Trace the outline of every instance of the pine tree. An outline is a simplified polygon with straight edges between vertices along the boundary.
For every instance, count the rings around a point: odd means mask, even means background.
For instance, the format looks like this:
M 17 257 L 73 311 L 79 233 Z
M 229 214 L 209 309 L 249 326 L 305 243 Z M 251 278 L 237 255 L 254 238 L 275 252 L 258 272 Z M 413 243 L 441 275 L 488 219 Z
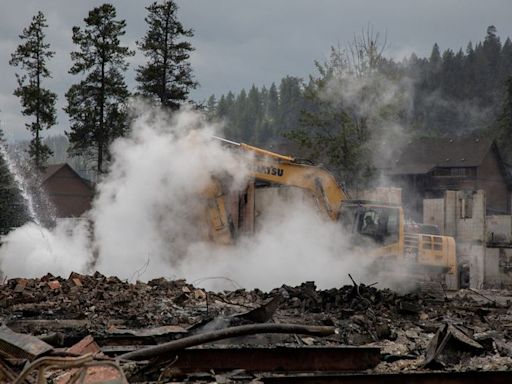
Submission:
M 230 91 L 229 91 L 226 97 L 226 107 L 227 115 L 232 116 L 233 112 L 234 114 L 235 104 L 235 95 Z
M 438 88 L 439 84 L 439 72 L 441 68 L 442 63 L 442 59 L 439 47 L 437 43 L 435 43 L 432 50 L 429 60 L 428 70 L 426 74 L 427 76 L 427 83 L 429 87 L 428 90 L 434 90 Z
M 303 99 L 302 82 L 300 78 L 288 76 L 281 80 L 279 88 L 279 118 L 277 124 L 277 130 L 278 134 L 282 134 L 298 127 L 301 113 L 303 106 Z
M 366 145 L 369 137 L 363 137 L 362 132 L 350 112 L 337 97 L 335 102 L 324 97 L 328 87 L 339 80 L 341 74 L 346 68 L 339 67 L 344 61 L 338 57 L 339 52 L 333 50 L 329 61 L 324 64 L 316 63 L 318 75 L 310 76 L 310 80 L 304 90 L 305 107 L 301 114 L 300 122 L 284 135 L 298 145 L 301 151 L 300 155 L 324 165 L 342 180 L 348 181 L 349 186 L 356 186 L 363 182 L 370 170 Z M 280 102 L 282 106 L 286 105 L 288 99 L 287 82 L 281 82 Z
M 217 103 L 215 113 L 217 118 L 224 119 L 228 112 L 226 98 L 223 94 Z
M 279 97 L 277 89 L 275 83 L 272 83 L 270 88 L 269 91 L 267 109 L 267 113 L 272 120 L 276 120 L 278 116 L 279 108 Z
M 512 161 L 512 75 L 510 75 L 506 82 L 506 91 L 503 104 L 502 110 L 500 115 L 497 121 L 498 137 L 498 141 L 500 145 L 504 150 L 505 156 L 507 161 Z
M 497 31 L 495 26 L 492 25 L 487 28 L 487 33 L 483 43 L 483 49 L 486 56 L 488 60 L 489 66 L 489 71 L 494 71 L 498 68 L 499 57 L 501 49 L 501 44 L 499 36 L 497 36 Z
M 253 84 L 247 95 L 247 100 L 246 113 L 249 117 L 248 122 L 246 129 L 247 131 L 246 136 L 251 143 L 258 144 L 264 139 L 259 131 L 263 117 L 263 111 L 261 97 L 260 93 L 257 87 Z
M 212 94 L 208 99 L 206 105 L 206 112 L 208 119 L 212 120 L 213 119 L 216 117 L 216 113 L 217 103 L 215 96 L 215 95 Z
M 148 15 L 145 20 L 149 28 L 143 40 L 137 43 L 138 47 L 142 50 L 148 61 L 144 66 L 138 66 L 136 80 L 139 84 L 138 88 L 143 95 L 158 100 L 161 105 L 176 110 L 187 99 L 189 91 L 198 85 L 193 79 L 192 71 L 189 61 L 190 53 L 194 50 L 190 43 L 181 39 L 193 36 L 193 31 L 185 28 L 177 18 L 177 12 L 178 8 L 174 1 L 167 0 L 160 4 L 155 2 L 147 7 Z
M 23 34 L 19 36 L 22 42 L 11 56 L 10 65 L 20 67 L 25 71 L 24 75 L 16 74 L 18 86 L 13 93 L 21 99 L 23 116 L 31 116 L 36 120 L 26 124 L 27 129 L 32 133 L 32 139 L 29 148 L 29 155 L 37 168 L 43 169 L 52 151 L 44 144 L 41 132 L 56 124 L 56 111 L 55 107 L 57 95 L 49 90 L 43 87 L 43 80 L 52 77 L 47 67 L 47 61 L 54 56 L 54 51 L 50 51 L 50 45 L 46 43 L 44 29 L 48 27 L 45 16 L 41 11 L 33 17 L 31 24 L 23 30 Z
M 440 65 L 441 65 L 441 55 L 439 45 L 436 43 L 434 43 L 433 49 L 432 49 L 429 61 L 434 70 L 438 70 Z
M 104 4 L 90 11 L 88 17 L 84 19 L 86 25 L 83 29 L 77 26 L 73 27 L 73 42 L 77 45 L 79 50 L 71 53 L 71 57 L 74 63 L 69 72 L 74 75 L 81 74 L 86 75 L 85 79 L 76 84 L 72 85 L 66 94 L 68 104 L 65 110 L 69 115 L 71 122 L 71 131 L 67 134 L 70 140 L 71 152 L 78 155 L 95 156 L 96 170 L 98 174 L 105 171 L 105 161 L 109 160 L 109 146 L 114 139 L 125 134 L 127 130 L 126 103 L 129 93 L 122 73 L 127 70 L 126 58 L 134 54 L 128 47 L 121 46 L 119 38 L 125 34 L 126 20 L 116 20 L 116 8 L 110 4 Z
M 475 54 L 472 43 L 469 42 L 466 49 L 466 54 L 463 60 L 463 67 L 462 86 L 464 97 L 468 97 L 468 95 L 473 95 L 476 81 L 478 75 L 475 70 Z
M 24 199 L 20 191 L 19 187 L 16 183 L 14 178 L 9 169 L 6 158 L 5 158 L 7 151 L 3 130 L 0 127 L 0 212 L 3 212 L 0 216 L 0 235 L 5 235 L 13 228 L 21 226 L 30 220 L 30 216 L 26 207 Z
M 224 99 L 223 95 L 217 107 L 218 113 L 218 117 L 224 121 L 224 134 L 226 138 L 231 139 L 239 139 L 238 131 L 240 130 L 237 128 L 236 115 L 235 96 L 230 90 Z
M 234 104 L 231 115 L 232 126 L 232 130 L 227 131 L 233 140 L 247 142 L 248 140 L 247 132 L 247 128 L 250 124 L 251 116 L 248 116 L 247 111 L 247 92 L 243 88 L 236 98 Z
M 261 124 L 260 135 L 263 139 L 263 143 L 268 143 L 273 142 L 276 138 L 276 123 L 278 118 L 279 108 L 279 97 L 275 83 L 272 83 L 269 89 L 265 94 L 264 113 L 264 119 Z
M 507 38 L 504 43 L 501 51 L 500 58 L 500 65 L 499 76 L 500 80 L 505 79 L 512 74 L 512 42 L 510 38 Z
M 265 87 L 267 86 L 262 86 L 262 87 L 259 93 L 260 93 L 260 97 L 262 112 L 262 117 L 263 119 L 266 118 L 268 107 L 268 100 L 269 90 Z

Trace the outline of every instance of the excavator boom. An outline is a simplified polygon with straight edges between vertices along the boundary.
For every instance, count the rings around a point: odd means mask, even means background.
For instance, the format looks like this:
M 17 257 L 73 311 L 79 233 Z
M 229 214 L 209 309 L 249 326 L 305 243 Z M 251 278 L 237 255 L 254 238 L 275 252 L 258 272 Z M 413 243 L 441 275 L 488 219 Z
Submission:
M 248 162 L 251 168 L 251 174 L 254 179 L 268 182 L 273 184 L 289 186 L 304 189 L 312 193 L 318 204 L 332 220 L 337 220 L 342 202 L 348 199 L 348 195 L 337 182 L 333 175 L 326 170 L 320 167 L 301 163 L 293 157 L 279 154 L 259 148 L 243 143 L 238 143 L 220 138 L 214 137 L 230 146 L 235 147 L 242 152 L 247 154 L 249 158 Z

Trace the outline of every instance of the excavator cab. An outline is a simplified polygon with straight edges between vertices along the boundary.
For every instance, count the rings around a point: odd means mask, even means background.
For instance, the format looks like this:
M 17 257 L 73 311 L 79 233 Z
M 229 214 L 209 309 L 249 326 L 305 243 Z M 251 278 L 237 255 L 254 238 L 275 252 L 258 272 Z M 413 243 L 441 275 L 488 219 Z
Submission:
M 341 206 L 339 220 L 345 232 L 349 234 L 353 242 L 357 244 L 361 243 L 382 246 L 399 243 L 400 239 L 400 223 L 401 211 L 399 207 L 381 206 L 364 202 L 355 201 L 353 202 L 346 202 Z

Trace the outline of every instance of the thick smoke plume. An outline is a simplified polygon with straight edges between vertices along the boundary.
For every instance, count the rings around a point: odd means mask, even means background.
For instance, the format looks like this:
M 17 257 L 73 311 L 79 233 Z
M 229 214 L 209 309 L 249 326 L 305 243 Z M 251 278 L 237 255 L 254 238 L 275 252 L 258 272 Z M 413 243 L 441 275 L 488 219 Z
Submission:
M 161 276 L 182 277 L 179 268 L 180 261 L 185 257 L 190 246 L 203 240 L 204 229 L 202 217 L 204 202 L 201 194 L 211 182 L 212 175 L 229 174 L 234 180 L 234 185 L 240 185 L 247 175 L 242 162 L 212 137 L 216 134 L 216 127 L 205 123 L 201 116 L 192 112 L 182 112 L 170 120 L 163 115 L 144 113 L 133 124 L 131 136 L 113 143 L 112 152 L 114 160 L 109 173 L 98 187 L 98 195 L 91 216 L 95 226 L 95 245 L 99 254 L 97 268 L 105 273 L 120 275 L 128 278 L 135 273 L 137 278 L 147 278 Z
M 320 287 L 338 286 L 346 281 L 349 272 L 364 281 L 365 259 L 354 257 L 350 251 L 340 225 L 323 219 L 310 200 L 301 196 L 262 200 L 258 214 L 258 230 L 255 235 L 240 239 L 236 246 L 217 246 L 205 240 L 204 199 L 201 193 L 210 183 L 212 175 L 229 175 L 233 190 L 240 188 L 248 175 L 248 168 L 242 158 L 211 137 L 219 133 L 219 127 L 209 124 L 198 113 L 190 111 L 181 112 L 170 118 L 153 110 L 140 110 L 129 137 L 117 140 L 112 147 L 112 162 L 109 172 L 97 186 L 97 197 L 89 215 L 90 225 L 83 219 L 79 223 L 59 222 L 53 231 L 30 224 L 13 231 L 3 239 L 4 244 L 0 249 L 1 270 L 9 277 L 22 276 L 28 277 L 39 276 L 48 272 L 64 275 L 72 271 L 90 272 L 94 269 L 108 275 L 115 275 L 131 281 L 158 277 L 181 278 L 214 288 L 233 288 L 233 284 L 249 288 L 257 287 L 267 289 L 284 284 L 295 284 L 308 280 L 315 280 Z
M 352 119 L 356 121 L 361 130 L 366 130 L 368 139 L 367 146 L 371 155 L 370 161 L 377 166 L 387 163 L 391 160 L 410 138 L 410 132 L 406 127 L 413 115 L 414 85 L 414 80 L 406 76 L 394 77 L 388 75 L 377 69 L 373 70 L 369 69 L 363 73 L 358 74 L 348 68 L 343 67 L 335 71 L 320 96 L 335 107 L 348 112 Z

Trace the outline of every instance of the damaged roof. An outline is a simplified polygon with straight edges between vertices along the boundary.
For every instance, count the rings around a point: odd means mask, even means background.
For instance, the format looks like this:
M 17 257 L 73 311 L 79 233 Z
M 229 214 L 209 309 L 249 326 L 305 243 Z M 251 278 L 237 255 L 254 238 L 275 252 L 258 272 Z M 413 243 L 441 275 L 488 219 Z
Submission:
M 437 167 L 477 167 L 481 165 L 485 157 L 491 149 L 497 150 L 494 140 L 486 138 L 476 137 L 460 137 L 456 138 L 423 138 L 412 140 L 403 147 L 389 166 L 389 174 L 425 174 Z

